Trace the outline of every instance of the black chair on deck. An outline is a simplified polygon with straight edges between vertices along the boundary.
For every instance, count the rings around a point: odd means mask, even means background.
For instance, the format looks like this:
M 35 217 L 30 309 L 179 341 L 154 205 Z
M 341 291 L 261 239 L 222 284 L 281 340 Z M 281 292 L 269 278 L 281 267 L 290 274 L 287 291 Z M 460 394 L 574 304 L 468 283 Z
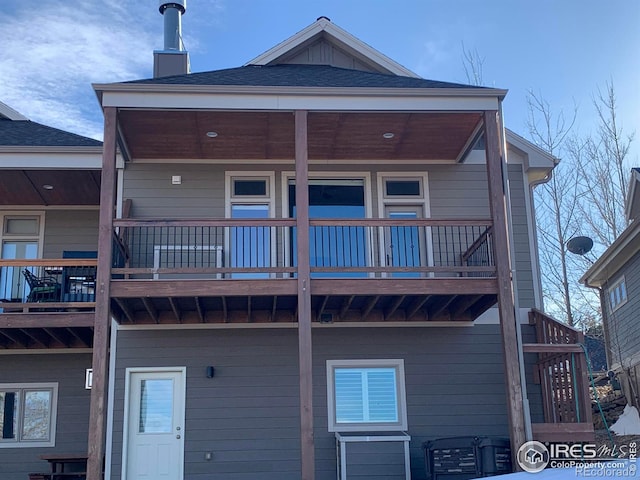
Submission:
M 55 302 L 60 301 L 61 286 L 55 278 L 51 277 L 39 277 L 27 269 L 22 272 L 28 285 L 29 285 L 30 291 L 26 301 L 30 303 L 41 302 Z

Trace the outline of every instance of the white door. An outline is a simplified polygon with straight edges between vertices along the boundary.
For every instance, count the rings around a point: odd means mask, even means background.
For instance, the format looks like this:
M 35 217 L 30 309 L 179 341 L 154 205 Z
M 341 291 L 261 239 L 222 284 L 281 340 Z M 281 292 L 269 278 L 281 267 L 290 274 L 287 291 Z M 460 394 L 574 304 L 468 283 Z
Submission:
M 184 409 L 185 393 L 184 380 L 185 372 L 183 367 L 164 371 L 128 371 L 129 385 L 127 403 L 128 409 L 123 468 L 123 480 L 183 480 L 184 440 Z

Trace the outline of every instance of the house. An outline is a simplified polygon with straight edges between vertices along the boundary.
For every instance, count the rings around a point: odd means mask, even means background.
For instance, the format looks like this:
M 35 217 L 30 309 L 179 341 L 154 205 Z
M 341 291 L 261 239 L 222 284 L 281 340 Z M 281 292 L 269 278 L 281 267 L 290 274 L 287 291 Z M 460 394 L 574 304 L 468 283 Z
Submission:
M 640 168 L 632 168 L 625 213 L 629 225 L 592 265 L 579 281 L 587 286 L 598 289 L 600 293 L 607 361 L 610 370 L 616 374 L 629 404 L 636 407 L 640 406 L 639 396 L 640 342 L 637 331 L 637 314 L 639 305 L 636 294 L 640 285 L 640 276 L 637 272 L 640 267 L 640 200 Z
M 60 451 L 85 451 L 88 428 L 90 391 L 85 388 L 85 371 L 91 367 L 95 300 L 79 292 L 86 287 L 69 275 L 62 290 L 62 272 L 85 274 L 95 270 L 98 239 L 98 223 L 102 154 L 101 142 L 36 123 L 0 102 L 0 300 L 1 329 L 0 333 L 0 479 L 25 479 L 27 472 L 41 471 L 43 462 L 38 456 L 56 449 Z M 41 278 L 55 279 L 46 286 L 27 286 L 25 273 Z M 80 252 L 94 252 L 93 259 L 63 258 Z M 46 299 L 48 309 L 37 308 Z
M 90 414 L 77 419 L 89 436 L 50 446 L 51 451 L 88 452 L 87 479 L 108 479 L 156 478 L 177 479 L 219 478 L 312 479 L 349 478 L 357 472 L 370 478 L 425 478 L 422 442 L 439 437 L 464 436 L 510 437 L 515 449 L 532 435 L 539 440 L 592 438 L 583 361 L 576 333 L 542 314 L 531 188 L 550 176 L 555 160 L 502 125 L 501 106 L 506 91 L 422 79 L 321 16 L 316 22 L 239 68 L 189 74 L 188 58 L 177 43 L 155 54 L 155 79 L 94 85 L 105 119 L 98 225 L 92 223 L 98 243 L 72 249 L 99 251 L 90 275 L 76 275 L 93 296 L 91 362 L 80 344 L 39 343 L 26 336 L 17 319 L 28 318 L 39 336 L 55 329 L 36 323 L 40 315 L 73 333 L 82 328 L 83 305 L 50 302 L 61 311 L 29 313 L 50 303 L 20 301 L 0 316 L 4 361 L 20 375 L 48 365 L 33 365 L 33 359 L 69 359 L 64 371 L 77 376 L 92 366 Z M 171 39 L 185 4 L 173 1 L 162 8 Z M 16 449 L 0 446 L 0 465 L 11 464 Z M 75 267 L 69 259 L 31 263 Z M 65 399 L 62 382 L 58 387 L 58 419 Z M 70 394 L 68 399 L 89 407 L 85 396 Z M 85 363 L 74 358 L 80 348 Z

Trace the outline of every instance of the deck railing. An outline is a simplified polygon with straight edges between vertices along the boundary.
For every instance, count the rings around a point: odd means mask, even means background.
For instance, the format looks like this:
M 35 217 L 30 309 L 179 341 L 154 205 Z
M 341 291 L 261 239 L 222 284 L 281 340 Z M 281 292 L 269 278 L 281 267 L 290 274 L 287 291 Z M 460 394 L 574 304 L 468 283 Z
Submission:
M 589 391 L 588 375 L 586 354 L 583 349 L 584 337 L 582 333 L 537 310 L 532 310 L 529 315 L 530 324 L 535 325 L 537 344 L 524 344 L 524 352 L 538 353 L 538 361 L 534 368 L 534 378 L 541 387 L 545 426 L 539 426 L 538 430 L 544 435 L 550 433 L 556 435 L 542 439 L 551 441 L 560 440 L 563 432 L 575 435 L 574 440 L 579 441 L 578 436 L 593 435 L 592 412 Z
M 310 224 L 310 242 L 308 246 L 312 275 L 325 277 L 338 276 L 416 277 L 433 276 L 495 276 L 495 268 L 490 221 L 483 220 L 379 219 L 311 219 Z M 280 278 L 294 276 L 297 269 L 297 231 L 295 219 L 213 219 L 175 220 L 119 219 L 114 222 L 120 241 L 119 250 L 126 253 L 127 263 L 112 270 L 114 274 L 137 278 L 167 279 L 172 278 Z
M 33 304 L 46 303 L 53 308 L 53 303 L 95 302 L 95 280 L 97 264 L 97 259 L 24 259 L 12 260 L 0 259 L 0 307 L 8 311 L 13 304 Z

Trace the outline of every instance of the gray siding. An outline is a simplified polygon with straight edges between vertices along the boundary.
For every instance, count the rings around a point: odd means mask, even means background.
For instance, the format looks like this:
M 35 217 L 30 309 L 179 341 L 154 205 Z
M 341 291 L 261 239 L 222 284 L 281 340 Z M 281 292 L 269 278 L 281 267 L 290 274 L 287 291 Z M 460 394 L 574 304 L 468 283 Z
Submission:
M 87 445 L 90 391 L 84 388 L 85 378 L 85 369 L 91 367 L 91 354 L 33 354 L 29 355 L 0 355 L 0 383 L 31 383 L 58 382 L 58 400 L 56 438 L 55 447 L 37 448 L 0 448 L 0 480 L 25 480 L 30 472 L 49 472 L 49 463 L 40 459 L 40 455 L 56 453 L 87 453 Z
M 612 363 L 619 363 L 621 358 L 628 367 L 632 356 L 640 354 L 640 329 L 638 323 L 640 308 L 640 252 L 638 252 L 620 270 L 610 277 L 604 291 L 606 315 L 607 337 Z M 609 299 L 609 287 L 619 280 L 624 275 L 627 293 L 627 302 L 611 313 Z M 637 359 L 632 363 L 639 363 Z
M 62 254 L 64 250 L 91 251 L 97 251 L 98 237 L 99 214 L 98 210 L 77 210 L 73 211 L 61 210 L 51 210 L 46 212 L 45 221 L 45 230 L 43 258 L 62 258 Z
M 194 480 L 220 477 L 234 480 L 299 478 L 299 420 L 297 338 L 296 330 L 241 329 L 228 330 L 120 331 L 118 335 L 112 470 L 112 479 L 120 479 L 124 405 L 125 371 L 126 367 L 171 366 L 187 366 L 187 382 L 185 445 L 185 477 Z M 412 437 L 411 446 L 412 479 L 424 479 L 423 441 L 441 437 L 467 435 L 508 435 L 501 343 L 498 325 L 480 325 L 467 328 L 330 328 L 314 329 L 314 405 L 317 479 L 321 480 L 336 479 L 336 453 L 335 436 L 327 428 L 326 361 L 330 359 L 350 359 L 403 358 L 405 362 L 409 432 Z M 379 470 L 364 470 L 362 457 L 368 450 L 355 446 L 352 459 L 357 472 L 371 476 Z M 215 365 L 215 378 L 205 378 L 206 365 Z M 213 452 L 213 460 L 205 461 L 205 452 Z M 386 452 L 395 458 L 396 446 Z M 401 465 L 389 466 L 396 474 Z
M 259 165 L 151 164 L 129 164 L 125 172 L 124 197 L 132 199 L 132 217 L 185 218 L 224 217 L 225 207 L 224 179 L 225 171 L 245 171 L 258 174 L 275 171 L 275 184 L 276 216 L 282 216 L 281 181 L 283 171 L 293 171 L 294 165 L 280 165 L 270 168 Z M 371 174 L 372 210 L 374 217 L 379 216 L 378 207 L 377 176 L 379 172 L 427 172 L 430 208 L 432 218 L 489 218 L 489 211 L 486 166 L 481 164 L 411 166 L 407 165 L 380 165 L 365 169 L 360 165 L 314 165 L 309 168 L 313 172 L 355 172 L 360 171 Z M 522 165 L 509 165 L 509 170 L 518 296 L 520 307 L 530 308 L 535 306 L 535 302 L 525 197 L 528 188 L 523 179 Z M 182 185 L 171 185 L 171 175 L 182 175 Z
M 367 65 L 353 56 L 338 48 L 333 44 L 324 39 L 320 39 L 301 51 L 295 51 L 292 55 L 279 60 L 276 64 L 303 64 L 330 65 L 336 67 L 366 71 L 370 72 L 377 71 Z

